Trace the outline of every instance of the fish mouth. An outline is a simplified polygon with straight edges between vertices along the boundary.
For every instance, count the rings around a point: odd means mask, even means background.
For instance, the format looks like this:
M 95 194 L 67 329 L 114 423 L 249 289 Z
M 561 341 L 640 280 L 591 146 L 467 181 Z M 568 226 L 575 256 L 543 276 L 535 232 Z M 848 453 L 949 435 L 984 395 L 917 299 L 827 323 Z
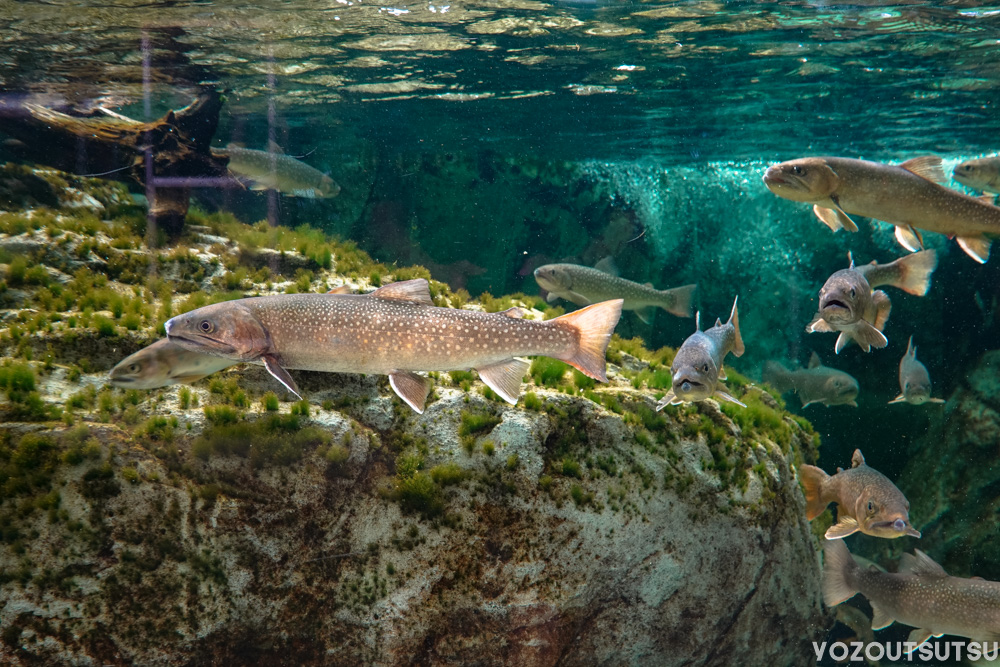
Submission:
M 700 400 L 709 396 L 711 392 L 709 388 L 703 383 L 694 378 L 686 377 L 682 377 L 674 380 L 672 384 L 673 390 L 677 396 L 692 400 Z
M 911 536 L 919 538 L 922 534 L 911 527 L 908 521 L 901 518 L 895 518 L 897 519 L 874 522 L 869 525 L 869 529 L 872 534 L 887 536 Z

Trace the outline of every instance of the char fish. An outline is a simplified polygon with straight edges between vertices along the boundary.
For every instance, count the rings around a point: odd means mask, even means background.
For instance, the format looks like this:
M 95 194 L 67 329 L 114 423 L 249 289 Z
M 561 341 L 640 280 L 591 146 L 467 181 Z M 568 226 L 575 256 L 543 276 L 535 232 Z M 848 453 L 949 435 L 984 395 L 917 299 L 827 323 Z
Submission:
M 858 229 L 850 214 L 874 218 L 894 225 L 897 242 L 912 252 L 924 247 L 920 229 L 954 237 L 966 253 L 981 264 L 987 262 L 993 237 L 1000 235 L 1000 209 L 984 200 L 971 197 L 938 184 L 946 181 L 939 157 L 925 156 L 909 160 L 897 166 L 855 159 L 835 157 L 815 157 L 792 160 L 769 167 L 764 174 L 765 185 L 776 195 L 794 201 L 812 203 L 817 217 L 833 230 L 846 229 L 853 232 Z
M 539 354 L 563 360 L 596 380 L 606 381 L 605 352 L 621 313 L 621 299 L 602 302 L 546 322 L 524 320 L 518 307 L 498 314 L 434 306 L 424 278 L 386 285 L 369 294 L 296 294 L 253 297 L 206 306 L 173 318 L 165 324 L 169 340 L 189 350 L 264 365 L 270 374 L 296 395 L 302 395 L 287 369 L 339 372 L 387 374 L 394 392 L 416 411 L 422 412 L 430 386 L 427 380 L 413 371 L 442 371 L 474 368 L 489 387 L 510 403 L 516 402 L 528 363 L 514 357 Z
M 192 383 L 214 373 L 241 362 L 238 361 L 188 350 L 164 338 L 125 358 L 110 370 L 109 381 L 113 386 L 136 389 L 152 389 L 182 383 Z
M 633 310 L 640 319 L 647 324 L 652 322 L 656 309 L 660 308 L 679 317 L 692 317 L 692 298 L 697 287 L 693 284 L 664 290 L 657 290 L 649 283 L 641 284 L 619 277 L 612 261 L 604 260 L 594 268 L 572 264 L 547 264 L 534 269 L 534 276 L 539 286 L 548 292 L 547 300 L 551 303 L 560 297 L 581 306 L 619 297 L 624 300 L 623 310 Z
M 814 403 L 820 403 L 827 406 L 846 405 L 857 407 L 856 399 L 859 393 L 859 385 L 856 379 L 845 372 L 822 365 L 818 355 L 813 351 L 807 368 L 803 369 L 789 370 L 777 361 L 766 361 L 763 373 L 763 381 L 770 384 L 781 393 L 795 391 L 805 407 Z
M 819 292 L 819 311 L 806 329 L 807 333 L 840 331 L 835 346 L 837 354 L 853 339 L 868 353 L 872 347 L 884 348 L 888 341 L 882 332 L 891 310 L 891 303 L 887 294 L 873 288 L 885 285 L 893 286 L 918 296 L 924 296 L 929 289 L 931 275 L 938 264 L 936 250 L 926 250 L 880 265 L 874 262 L 857 267 L 849 253 L 850 267 L 833 273 Z
M 907 350 L 900 362 L 899 369 L 899 379 L 901 394 L 894 399 L 889 404 L 905 402 L 918 405 L 928 402 L 935 403 L 945 403 L 943 399 L 930 397 L 931 389 L 931 383 L 928 371 L 924 365 L 916 359 L 916 348 L 913 344 L 911 336 L 908 342 Z
M 953 170 L 953 178 L 962 184 L 974 190 L 996 194 L 1000 194 L 1000 156 L 993 156 L 984 158 L 968 160 L 956 165 Z
M 656 409 L 661 410 L 667 405 L 701 401 L 713 396 L 747 407 L 720 387 L 719 381 L 727 379 L 723 366 L 724 357 L 730 352 L 739 358 L 744 352 L 745 348 L 740 334 L 737 304 L 738 297 L 734 302 L 729 321 L 724 325 L 719 318 L 713 327 L 703 332 L 700 329 L 700 313 L 696 315 L 696 332 L 686 339 L 678 351 L 671 366 L 672 387 L 658 403 Z
M 799 470 L 807 505 L 805 514 L 810 521 L 822 513 L 831 502 L 838 503 L 837 522 L 826 531 L 825 535 L 828 540 L 840 539 L 859 531 L 876 537 L 895 538 L 906 536 L 920 537 L 920 533 L 913 528 L 908 517 L 909 502 L 894 484 L 881 473 L 866 465 L 862 452 L 858 448 L 852 456 L 852 466 L 849 470 L 838 469 L 837 475 L 829 476 L 819 467 L 803 464 Z
M 255 190 L 275 189 L 286 195 L 308 198 L 326 198 L 338 196 L 340 188 L 333 179 L 298 159 L 283 154 L 280 148 L 272 144 L 269 151 L 247 149 L 231 144 L 224 149 L 212 149 L 214 156 L 229 158 L 228 169 L 239 176 L 251 181 L 250 189 Z
M 915 627 L 907 639 L 913 644 L 908 651 L 914 650 L 933 636 L 956 635 L 982 642 L 1000 642 L 1000 583 L 977 578 L 963 578 L 948 575 L 942 567 L 918 548 L 913 555 L 903 554 L 896 574 L 859 566 L 842 541 L 832 541 L 824 545 L 823 595 L 825 604 L 830 607 L 837 605 L 860 593 L 868 599 L 873 611 L 872 628 L 877 631 L 896 622 Z

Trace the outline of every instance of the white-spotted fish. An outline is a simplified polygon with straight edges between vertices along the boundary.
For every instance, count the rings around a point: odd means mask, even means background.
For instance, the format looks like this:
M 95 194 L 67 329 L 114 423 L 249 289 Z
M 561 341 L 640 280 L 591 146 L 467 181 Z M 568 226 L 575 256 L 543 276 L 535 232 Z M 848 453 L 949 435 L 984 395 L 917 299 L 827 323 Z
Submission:
M 744 345 L 740 334 L 737 304 L 737 298 L 734 302 L 729 320 L 725 325 L 718 318 L 714 327 L 702 332 L 700 328 L 700 314 L 696 316 L 696 332 L 686 339 L 678 351 L 671 366 L 672 387 L 658 403 L 656 409 L 661 410 L 668 404 L 673 405 L 704 400 L 712 396 L 747 407 L 727 392 L 718 384 L 727 378 L 722 364 L 729 351 L 739 358 L 744 352 Z
M 929 402 L 934 403 L 945 403 L 943 399 L 930 397 L 931 383 L 928 371 L 924 365 L 916 359 L 916 350 L 911 336 L 908 342 L 907 350 L 900 362 L 899 369 L 899 380 L 901 392 L 890 404 L 904 402 L 919 405 Z
M 413 409 L 422 413 L 430 383 L 414 371 L 442 371 L 474 368 L 489 387 L 510 403 L 516 402 L 528 363 L 514 357 L 539 354 L 563 360 L 596 380 L 606 381 L 605 352 L 621 313 L 622 300 L 602 302 L 549 321 L 541 322 L 522 319 L 523 312 L 516 307 L 499 314 L 433 306 L 426 279 L 392 283 L 366 295 L 324 294 L 298 294 L 255 297 L 211 305 L 172 318 L 165 324 L 169 340 L 189 350 L 260 364 L 295 395 L 302 395 L 286 369 L 338 372 L 388 374 L 393 390 Z
M 859 393 L 859 385 L 856 379 L 845 372 L 822 365 L 818 355 L 813 351 L 807 368 L 803 369 L 789 370 L 776 361 L 766 361 L 763 373 L 763 381 L 769 383 L 780 393 L 791 391 L 797 393 L 805 408 L 814 403 L 820 403 L 827 406 L 846 405 L 857 407 L 856 399 Z
M 230 171 L 239 176 L 251 181 L 250 189 L 255 190 L 274 189 L 286 195 L 308 198 L 324 198 L 335 197 L 340 191 L 339 185 L 328 176 L 296 158 L 285 155 L 276 145 L 272 144 L 270 152 L 243 148 L 230 144 L 224 149 L 212 149 L 213 155 L 229 158 L 228 167 Z
M 920 229 L 954 237 L 966 253 L 981 264 L 987 262 L 993 237 L 1000 235 L 1000 209 L 985 199 L 977 199 L 941 185 L 947 180 L 938 157 L 925 156 L 909 160 L 897 166 L 855 159 L 835 157 L 815 157 L 792 160 L 769 167 L 763 177 L 766 185 L 774 194 L 793 201 L 812 203 L 815 215 L 834 231 L 845 229 L 854 233 L 859 229 L 849 214 L 874 218 L 896 226 L 896 239 L 905 248 L 913 252 L 923 247 Z
M 1000 194 L 1000 156 L 995 156 L 964 161 L 953 168 L 953 178 L 962 184 L 974 190 L 996 194 Z
M 931 275 L 938 264 L 936 251 L 927 249 L 880 266 L 874 262 L 856 267 L 849 253 L 850 267 L 833 273 L 819 292 L 819 311 L 806 329 L 807 333 L 840 331 L 835 346 L 837 354 L 852 340 L 858 343 L 866 353 L 872 348 L 884 348 L 888 341 L 882 332 L 891 310 L 891 303 L 887 294 L 873 288 L 884 285 L 893 286 L 918 296 L 924 296 L 929 289 Z
M 951 576 L 935 561 L 917 548 L 912 555 L 903 553 L 897 573 L 887 573 L 874 568 L 862 568 L 854 559 L 843 541 L 832 541 L 824 545 L 823 595 L 825 604 L 830 607 L 840 604 L 859 593 L 866 597 L 873 609 L 872 628 L 878 630 L 897 622 L 916 628 L 909 634 L 907 652 L 915 650 L 932 636 L 955 635 L 981 642 L 1000 642 L 1000 582 L 988 581 L 978 577 L 966 578 Z
M 920 537 L 920 533 L 912 527 L 908 515 L 909 503 L 900 490 L 883 474 L 866 465 L 862 452 L 858 448 L 852 456 L 852 467 L 847 470 L 838 469 L 837 474 L 830 476 L 818 467 L 803 464 L 799 470 L 807 505 L 806 510 L 807 519 L 812 520 L 821 514 L 831 502 L 838 503 L 837 522 L 826 531 L 825 535 L 828 540 L 840 539 L 859 531 L 876 537 L 895 538 L 906 536 Z
M 644 323 L 651 323 L 658 307 L 678 317 L 692 317 L 692 298 L 697 287 L 693 284 L 664 290 L 657 290 L 649 283 L 641 284 L 619 277 L 612 261 L 604 260 L 594 268 L 573 264 L 547 264 L 534 269 L 534 276 L 538 285 L 548 292 L 547 300 L 551 303 L 560 297 L 581 306 L 616 298 L 624 299 L 623 310 L 633 310 Z
M 164 338 L 128 356 L 111 369 L 108 380 L 113 386 L 136 389 L 153 389 L 181 383 L 191 383 L 238 363 L 239 361 L 191 351 L 177 345 Z

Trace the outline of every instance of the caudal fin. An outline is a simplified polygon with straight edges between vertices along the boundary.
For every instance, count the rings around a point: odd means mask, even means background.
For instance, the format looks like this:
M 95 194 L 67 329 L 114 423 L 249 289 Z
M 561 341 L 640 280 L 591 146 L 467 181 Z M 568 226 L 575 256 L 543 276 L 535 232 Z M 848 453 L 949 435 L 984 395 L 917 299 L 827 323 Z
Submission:
M 566 356 L 559 357 L 588 376 L 603 382 L 607 382 L 606 371 L 605 354 L 612 335 L 621 315 L 623 300 L 617 299 L 597 303 L 549 321 L 552 325 L 568 327 L 576 331 L 578 336 L 577 347 Z
M 764 367 L 762 377 L 763 382 L 771 385 L 780 393 L 784 393 L 792 389 L 791 376 L 791 372 L 780 363 L 775 361 L 766 361 Z
M 858 592 L 853 582 L 859 567 L 851 555 L 843 540 L 827 540 L 824 546 L 824 565 L 822 587 L 824 602 L 829 608 L 839 604 L 852 597 Z
M 825 510 L 828 503 L 823 501 L 822 494 L 822 485 L 829 477 L 821 468 L 804 464 L 799 467 L 799 474 L 807 504 L 806 509 L 807 520 L 813 520 Z
M 938 259 L 936 251 L 932 249 L 917 252 L 892 262 L 898 265 L 899 271 L 899 279 L 894 285 L 911 294 L 922 296 L 926 295 L 930 287 L 932 273 L 937 267 Z
M 697 284 L 692 284 L 661 291 L 664 297 L 662 308 L 675 316 L 688 318 L 693 316 L 693 298 L 697 288 Z
M 737 305 L 738 299 L 738 295 L 734 300 L 733 306 L 729 320 L 727 323 L 733 325 L 735 333 L 735 338 L 732 351 L 735 356 L 738 357 L 742 356 L 745 350 L 740 331 Z

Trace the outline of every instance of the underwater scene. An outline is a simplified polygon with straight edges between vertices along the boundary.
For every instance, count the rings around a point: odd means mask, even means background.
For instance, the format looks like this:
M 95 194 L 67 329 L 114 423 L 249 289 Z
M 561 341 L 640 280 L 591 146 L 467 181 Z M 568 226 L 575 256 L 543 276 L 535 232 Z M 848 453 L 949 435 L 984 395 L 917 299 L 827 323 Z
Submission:
M 1000 665 L 1000 321 L 1000 206 L 1000 8 L 960 0 L 886 3 L 557 0 L 299 0 L 246 4 L 205 1 L 0 1 L 0 581 L 0 665 Z

